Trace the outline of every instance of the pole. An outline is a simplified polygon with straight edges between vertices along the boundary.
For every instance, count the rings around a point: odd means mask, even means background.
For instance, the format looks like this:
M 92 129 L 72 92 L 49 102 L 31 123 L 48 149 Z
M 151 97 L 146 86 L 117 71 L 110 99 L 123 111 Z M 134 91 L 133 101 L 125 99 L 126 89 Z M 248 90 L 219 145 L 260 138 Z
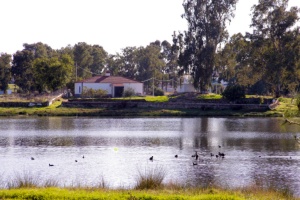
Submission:
M 152 78 L 153 80 L 153 97 L 154 95 L 154 77 Z
M 75 65 L 76 69 L 76 83 L 77 81 L 77 61 Z

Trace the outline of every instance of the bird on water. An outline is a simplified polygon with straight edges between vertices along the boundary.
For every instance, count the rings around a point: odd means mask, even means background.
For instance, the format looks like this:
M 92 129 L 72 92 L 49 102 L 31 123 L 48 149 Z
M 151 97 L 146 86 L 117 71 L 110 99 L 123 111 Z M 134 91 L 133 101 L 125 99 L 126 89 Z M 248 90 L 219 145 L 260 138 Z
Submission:
M 152 156 L 148 159 L 151 161 L 153 161 L 153 156 Z
M 50 168 L 51 166 L 55 166 L 54 165 L 49 163 Z

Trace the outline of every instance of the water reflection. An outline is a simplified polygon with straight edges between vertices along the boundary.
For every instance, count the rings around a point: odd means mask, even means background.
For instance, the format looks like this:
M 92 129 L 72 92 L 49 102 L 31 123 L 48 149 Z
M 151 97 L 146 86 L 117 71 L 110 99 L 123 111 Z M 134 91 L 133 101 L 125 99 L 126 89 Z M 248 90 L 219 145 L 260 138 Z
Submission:
M 229 187 L 240 187 L 255 184 L 264 187 L 274 185 L 281 188 L 288 187 L 300 196 L 298 189 L 300 185 L 300 158 L 299 147 L 293 138 L 294 133 L 299 136 L 300 127 L 294 126 L 281 126 L 283 120 L 275 118 L 115 118 L 92 118 L 54 117 L 30 118 L 23 117 L 19 118 L 0 118 L 0 161 L 1 165 L 0 176 L 8 177 L 17 172 L 28 170 L 46 179 L 50 177 L 58 177 L 62 180 L 61 185 L 66 185 L 77 182 L 95 185 L 96 177 L 104 177 L 112 187 L 132 187 L 134 183 L 134 178 L 137 174 L 137 168 L 147 168 L 162 165 L 168 173 L 165 181 L 176 181 L 195 186 L 213 184 Z M 194 160 L 191 156 L 195 150 L 199 152 L 199 158 L 197 165 L 193 165 Z M 220 151 L 227 155 L 222 159 L 210 156 L 210 152 L 216 154 Z M 49 169 L 48 163 L 55 163 L 55 167 Z M 149 162 L 149 157 L 154 155 L 154 162 Z M 30 160 L 31 156 L 35 157 L 34 161 Z M 75 165 L 74 159 L 79 160 Z M 174 159 L 175 154 L 180 156 Z M 82 155 L 86 156 L 82 160 Z

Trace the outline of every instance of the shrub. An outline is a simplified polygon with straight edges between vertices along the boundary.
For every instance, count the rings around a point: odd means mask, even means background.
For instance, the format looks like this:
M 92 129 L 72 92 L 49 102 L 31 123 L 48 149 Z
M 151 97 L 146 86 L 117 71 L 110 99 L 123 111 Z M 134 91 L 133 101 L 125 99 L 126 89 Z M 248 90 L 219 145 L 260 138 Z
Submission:
M 222 94 L 222 96 L 226 99 L 230 101 L 239 100 L 237 99 L 245 98 L 245 88 L 239 85 L 230 85 L 232 86 L 227 86 L 225 90 Z
M 159 88 L 155 88 L 154 91 L 154 96 L 164 96 L 164 91 L 163 90 Z
M 133 88 L 129 88 L 125 90 L 123 94 L 124 97 L 131 97 L 135 95 L 135 92 Z
M 99 98 L 103 97 L 107 95 L 107 91 L 105 90 L 99 89 L 95 90 L 97 89 L 91 89 L 93 88 L 88 89 L 87 87 L 84 87 L 82 93 L 82 95 L 81 96 L 85 98 Z
M 144 172 L 141 172 L 139 169 L 139 174 L 137 178 L 137 182 L 135 188 L 136 189 L 142 190 L 145 189 L 158 189 L 163 187 L 163 183 L 162 183 L 166 175 L 166 174 L 165 170 L 161 167 L 157 167 L 153 169 L 148 169 L 146 168 Z
M 296 99 L 296 105 L 299 111 L 300 111 L 300 94 L 299 94 L 295 97 Z

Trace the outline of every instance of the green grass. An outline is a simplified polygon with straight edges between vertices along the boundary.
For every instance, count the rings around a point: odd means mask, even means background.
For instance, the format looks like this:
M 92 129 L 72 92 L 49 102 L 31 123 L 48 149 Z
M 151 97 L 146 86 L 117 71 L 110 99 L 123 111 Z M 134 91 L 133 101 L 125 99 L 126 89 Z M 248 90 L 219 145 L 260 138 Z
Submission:
M 280 98 L 280 105 L 276 109 L 263 112 L 257 112 L 249 110 L 210 110 L 188 109 L 170 109 L 148 108 L 130 108 L 120 109 L 92 108 L 67 108 L 61 106 L 62 101 L 58 101 L 54 102 L 51 106 L 47 107 L 33 107 L 29 108 L 19 107 L 0 107 L 0 116 L 15 116 L 19 115 L 38 116 L 108 116 L 112 117 L 117 116 L 158 116 L 168 116 L 189 117 L 193 116 L 197 117 L 202 116 L 236 116 L 243 117 L 241 116 L 254 117 L 275 117 L 292 116 L 298 115 L 298 109 L 294 102 L 296 102 L 295 98 L 291 104 L 292 98 Z M 147 96 L 145 97 L 133 97 L 130 99 L 143 99 L 149 102 L 167 102 L 170 98 L 166 96 Z M 197 98 L 216 99 L 222 97 L 219 95 L 209 94 L 205 94 Z M 127 99 L 125 98 L 119 98 L 122 99 Z
M 135 96 L 133 97 L 126 97 L 118 98 L 114 98 L 112 99 L 119 100 L 144 100 L 148 102 L 166 102 L 170 99 L 169 98 L 168 96 L 145 96 L 137 97 L 139 96 Z
M 218 94 L 214 94 L 210 93 L 212 94 L 202 94 L 197 96 L 198 99 L 222 99 L 222 95 Z
M 300 199 L 287 196 L 275 191 L 270 191 L 254 189 L 226 190 L 216 188 L 198 189 L 186 189 L 172 190 L 168 189 L 150 190 L 115 190 L 91 188 L 87 189 L 75 188 L 26 188 L 24 189 L 20 189 L 0 190 L 0 199 L 33 199 L 37 200 L 41 199 L 45 200 L 62 199 L 70 199 L 75 200 L 84 199 L 88 200 L 90 199 L 97 200 L 95 199 L 110 200 L 155 200 L 192 200 L 298 200 Z

